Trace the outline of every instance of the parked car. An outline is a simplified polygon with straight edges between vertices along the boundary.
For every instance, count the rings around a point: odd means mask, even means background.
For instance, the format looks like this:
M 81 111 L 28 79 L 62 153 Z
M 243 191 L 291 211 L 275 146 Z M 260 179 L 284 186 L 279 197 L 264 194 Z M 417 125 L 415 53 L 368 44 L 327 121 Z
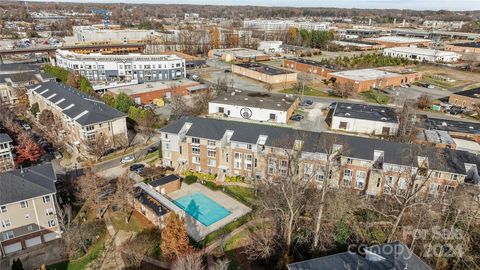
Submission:
M 142 168 L 139 168 L 136 170 L 134 172 L 139 175 L 143 175 L 144 171 L 144 167 L 140 167 Z
M 300 106 L 309 106 L 313 105 L 313 101 L 309 99 L 307 99 L 303 100 L 300 104 Z
M 449 113 L 453 115 L 456 115 L 464 113 L 465 111 L 462 107 L 456 106 L 451 106 L 451 107 L 445 110 L 445 112 Z
M 435 86 L 430 84 L 428 84 L 427 83 L 426 88 L 431 89 L 435 88 Z
M 147 149 L 147 153 L 152 153 L 158 150 L 158 146 L 152 146 Z
M 233 72 L 229 69 L 226 69 L 225 68 L 224 73 L 230 73 Z
M 328 108 L 330 110 L 334 109 L 336 107 L 337 103 L 335 102 L 334 102 L 330 104 Z
M 121 163 L 124 164 L 131 162 L 135 160 L 135 157 L 131 156 L 125 156 L 127 157 L 123 157 L 121 160 Z
M 21 124 L 23 129 L 29 131 L 27 130 L 31 130 L 31 126 L 30 125 L 26 123 L 23 123 Z
M 133 164 L 129 167 L 130 171 L 135 171 L 141 168 L 143 168 L 146 166 L 143 164 L 139 164 L 140 163 L 136 164 Z
M 305 118 L 303 117 L 305 116 L 298 114 L 294 114 L 296 115 L 292 115 L 290 118 L 290 120 L 295 121 L 300 121 Z

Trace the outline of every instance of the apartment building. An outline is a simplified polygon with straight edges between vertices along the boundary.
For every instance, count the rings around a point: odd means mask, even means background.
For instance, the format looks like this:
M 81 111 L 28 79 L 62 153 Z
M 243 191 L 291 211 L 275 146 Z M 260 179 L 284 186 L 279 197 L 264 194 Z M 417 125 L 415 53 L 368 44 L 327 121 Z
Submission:
M 298 165 L 300 175 L 313 184 L 322 185 L 325 178 L 334 179 L 329 183 L 333 187 L 351 188 L 372 196 L 397 192 L 402 193 L 411 181 L 426 194 L 439 196 L 465 182 L 478 181 L 478 169 L 480 158 L 467 152 L 448 149 L 439 149 L 368 138 L 328 133 L 319 133 L 268 125 L 204 118 L 188 117 L 172 123 L 161 129 L 161 134 L 164 165 L 174 167 L 179 173 L 188 170 L 217 174 L 217 181 L 224 181 L 225 176 L 239 175 L 253 179 L 273 179 L 287 175 L 292 161 L 291 156 L 299 156 Z M 331 163 L 331 169 L 328 173 L 323 171 L 327 162 Z M 411 178 L 415 174 L 419 175 L 415 178 Z
M 2 172 L 12 170 L 15 168 L 15 165 L 12 153 L 13 148 L 12 143 L 13 141 L 9 135 L 5 133 L 0 133 L 0 172 Z
M 287 30 L 291 28 L 294 28 L 308 30 L 317 30 L 324 31 L 328 30 L 330 24 L 327 22 L 298 22 L 291 20 L 244 20 L 243 24 L 244 28 L 250 28 L 258 30 L 271 31 L 280 31 Z
M 88 143 L 95 142 L 101 135 L 105 140 L 106 147 L 115 149 L 121 147 L 117 142 L 120 140 L 124 141 L 127 137 L 126 115 L 123 113 L 107 105 L 103 102 L 91 96 L 85 94 L 76 89 L 57 82 L 46 82 L 40 84 L 27 87 L 30 104 L 38 103 L 40 111 L 46 110 L 50 110 L 61 125 L 58 129 L 58 136 L 66 142 L 71 144 L 81 151 L 88 150 Z
M 114 55 L 97 53 L 85 54 L 81 54 L 64 50 L 56 50 L 56 65 L 65 69 L 76 72 L 86 77 L 89 81 L 94 82 L 130 81 L 134 80 L 140 83 L 151 81 L 163 81 L 184 78 L 186 74 L 185 60 L 173 54 L 169 55 L 152 55 L 136 54 Z
M 61 234 L 57 219 L 55 207 L 56 199 L 55 195 L 56 191 L 54 183 L 57 179 L 52 164 L 48 163 L 31 167 L 0 173 L 0 216 L 0 253 L 3 256 L 47 242 L 59 238 Z

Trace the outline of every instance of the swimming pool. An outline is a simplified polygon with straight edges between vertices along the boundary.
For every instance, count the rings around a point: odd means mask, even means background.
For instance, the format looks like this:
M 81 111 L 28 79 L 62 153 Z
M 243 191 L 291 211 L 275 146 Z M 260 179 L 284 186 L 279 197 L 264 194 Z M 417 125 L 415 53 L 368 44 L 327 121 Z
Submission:
M 195 193 L 183 196 L 173 201 L 177 205 L 194 218 L 204 225 L 209 226 L 214 223 L 218 221 L 231 214 L 231 212 L 201 193 L 197 192 Z

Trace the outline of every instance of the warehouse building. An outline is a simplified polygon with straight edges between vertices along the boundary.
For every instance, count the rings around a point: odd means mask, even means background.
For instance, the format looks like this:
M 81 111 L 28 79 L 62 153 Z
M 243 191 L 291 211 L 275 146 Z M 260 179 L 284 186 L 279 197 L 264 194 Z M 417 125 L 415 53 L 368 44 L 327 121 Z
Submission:
M 480 42 L 470 42 L 468 43 L 464 43 L 450 44 L 446 46 L 445 50 L 448 51 L 460 53 L 480 53 Z
M 265 122 L 280 123 L 285 124 L 290 118 L 298 104 L 298 99 L 286 95 L 244 91 L 239 90 L 229 93 L 220 94 L 216 98 L 209 102 L 209 114 L 215 114 L 219 113 L 223 116 L 240 119 L 244 119 Z
M 475 104 L 479 104 L 480 102 L 480 88 L 476 88 L 474 89 L 466 90 L 457 92 L 450 95 L 449 98 L 449 104 L 468 108 L 472 108 Z
M 327 66 L 320 62 L 303 58 L 285 58 L 282 65 L 283 67 L 295 70 L 306 73 L 311 73 L 316 74 L 320 76 L 327 77 L 328 74 L 335 71 L 335 67 L 333 66 Z
M 331 129 L 355 133 L 362 133 L 374 135 L 383 135 L 392 136 L 397 133 L 399 122 L 396 113 L 393 108 L 382 106 L 374 106 L 363 104 L 337 102 L 331 110 L 327 118 L 327 122 L 329 122 Z
M 336 40 L 331 43 L 341 47 L 342 47 L 346 50 L 358 50 L 362 51 L 379 50 L 383 49 L 386 47 L 383 45 L 372 42 L 361 41 L 351 40 Z
M 335 84 L 348 85 L 352 86 L 357 92 L 363 92 L 368 91 L 373 88 L 377 88 L 384 89 L 390 87 L 395 87 L 416 81 L 422 78 L 422 74 L 418 72 L 414 72 L 407 70 L 393 72 L 377 69 L 361 69 L 357 70 L 353 70 L 334 72 L 328 74 L 327 79 L 334 81 Z
M 297 73 L 283 69 L 278 68 L 257 63 L 242 63 L 232 65 L 232 71 L 233 73 L 248 77 L 265 83 L 272 84 L 288 83 L 292 83 L 297 81 Z
M 386 48 L 399 47 L 419 46 L 420 47 L 428 47 L 433 44 L 433 41 L 429 39 L 417 38 L 406 37 L 398 36 L 381 36 L 383 37 L 372 38 L 368 38 L 363 41 L 366 41 L 371 42 L 385 46 Z
M 208 57 L 215 57 L 219 58 L 223 61 L 228 62 L 234 61 L 247 62 L 266 61 L 271 59 L 272 57 L 261 51 L 243 48 L 231 48 L 229 49 L 213 49 L 208 52 Z
M 429 62 L 436 63 L 434 62 L 445 63 L 455 63 L 460 59 L 461 55 L 457 53 L 453 52 L 413 47 L 395 47 L 393 48 L 388 48 L 384 50 L 383 55 L 393 57 L 401 58 L 405 58 L 411 60 L 422 62 Z

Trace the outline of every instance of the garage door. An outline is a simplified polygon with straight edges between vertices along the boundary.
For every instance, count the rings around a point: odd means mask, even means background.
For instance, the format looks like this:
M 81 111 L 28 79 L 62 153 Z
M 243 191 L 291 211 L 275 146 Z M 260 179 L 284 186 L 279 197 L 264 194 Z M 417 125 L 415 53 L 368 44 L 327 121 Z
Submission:
M 5 253 L 7 254 L 14 253 L 12 252 L 18 251 L 22 249 L 21 243 L 19 243 L 21 242 L 9 245 L 4 246 Z
M 41 239 L 39 235 L 38 237 L 36 237 L 25 240 L 25 243 L 27 248 L 30 247 L 41 244 Z
M 42 237 L 44 237 L 44 241 L 47 242 L 53 240 L 57 238 L 57 233 L 53 232 L 51 233 L 46 234 Z

